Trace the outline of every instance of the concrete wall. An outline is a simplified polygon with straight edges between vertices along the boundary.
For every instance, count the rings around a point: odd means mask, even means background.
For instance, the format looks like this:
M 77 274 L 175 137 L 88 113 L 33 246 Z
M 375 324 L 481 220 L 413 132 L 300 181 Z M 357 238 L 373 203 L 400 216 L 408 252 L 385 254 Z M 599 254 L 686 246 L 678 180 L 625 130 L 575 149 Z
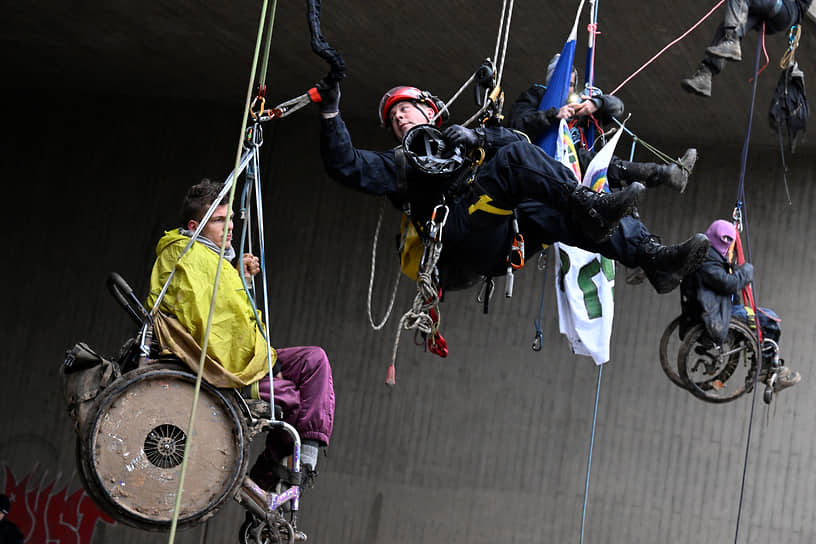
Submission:
M 319 485 L 305 495 L 300 525 L 315 543 L 525 543 L 578 541 L 598 370 L 589 359 L 573 356 L 558 330 L 551 267 L 544 276 L 532 263 L 518 276 L 514 298 L 497 297 L 485 316 L 470 291 L 450 293 L 442 308 L 444 333 L 452 352 L 446 360 L 425 353 L 403 334 L 393 390 L 383 385 L 397 327 L 394 316 L 383 331 L 372 332 L 365 314 L 372 240 L 380 201 L 337 186 L 323 175 L 317 152 L 317 116 L 312 110 L 268 127 L 263 152 L 267 239 L 275 307 L 269 320 L 275 345 L 321 344 L 332 359 L 337 399 L 336 426 L 328 456 L 321 457 Z M 18 495 L 10 517 L 41 535 L 69 522 L 54 517 L 58 490 L 70 495 L 80 487 L 74 460 L 74 435 L 59 392 L 58 370 L 65 349 L 82 339 L 104 353 L 114 353 L 134 328 L 103 287 L 109 271 L 119 271 L 144 295 L 156 238 L 171 225 L 185 188 L 205 175 L 220 180 L 232 169 L 241 113 L 201 103 L 151 103 L 111 97 L 55 96 L 33 105 L 21 97 L 4 104 L 2 177 L 9 192 L 0 359 L 0 460 L 7 490 L 16 481 Z M 734 538 L 751 410 L 750 397 L 722 405 L 705 404 L 670 383 L 658 365 L 659 335 L 679 310 L 679 294 L 658 296 L 647 286 L 626 286 L 619 266 L 611 363 L 603 368 L 585 531 L 585 542 L 726 542 Z M 813 413 L 811 354 L 814 350 L 811 241 L 816 233 L 810 212 L 816 170 L 809 156 L 788 157 L 791 206 L 787 203 L 776 149 L 752 149 L 746 184 L 750 233 L 759 302 L 783 316 L 783 357 L 805 376 L 802 384 L 778 397 L 771 406 L 755 403 L 739 541 L 799 543 L 816 539 Z M 653 230 L 673 242 L 703 229 L 715 218 L 729 216 L 736 198 L 741 142 L 700 150 L 701 160 L 685 195 L 654 190 L 642 201 L 641 214 Z M 388 208 L 377 260 L 374 313 L 382 314 L 397 267 L 391 251 L 399 216 Z M 231 503 L 206 525 L 181 532 L 177 543 L 232 542 L 243 514 Z M 168 537 L 99 521 L 91 542 L 165 542 Z M 391 144 L 369 118 L 348 119 L 357 145 L 383 148 Z M 544 281 L 544 351 L 530 351 Z M 415 287 L 402 280 L 394 312 L 396 318 L 410 306 Z M 685 143 L 669 141 L 664 150 L 680 155 Z M 26 509 L 18 492 L 28 489 Z

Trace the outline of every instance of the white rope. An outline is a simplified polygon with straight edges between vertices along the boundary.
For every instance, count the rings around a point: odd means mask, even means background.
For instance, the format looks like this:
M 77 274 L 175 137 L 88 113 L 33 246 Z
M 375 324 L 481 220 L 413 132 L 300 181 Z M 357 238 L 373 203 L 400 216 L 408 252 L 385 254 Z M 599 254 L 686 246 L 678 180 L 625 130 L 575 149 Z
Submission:
M 504 19 L 506 11 L 507 0 L 503 0 L 501 17 L 500 18 L 500 22 L 494 54 L 493 58 L 498 59 L 499 52 L 500 48 L 502 31 L 504 24 Z
M 418 276 L 417 282 L 418 286 L 412 307 L 401 317 L 397 328 L 387 383 L 393 384 L 396 359 L 402 330 L 416 329 L 425 334 L 435 335 L 441 321 L 441 316 L 438 308 L 439 300 L 439 295 L 432 277 L 442 249 L 442 243 L 438 241 L 432 241 L 431 246 L 427 248 L 427 258 L 424 263 L 423 270 Z M 432 308 L 436 310 L 437 318 L 435 323 L 429 312 Z
M 507 19 L 504 31 L 504 35 L 502 49 L 501 60 L 498 67 L 498 72 L 496 86 L 500 88 L 507 47 L 509 40 L 509 36 L 510 22 L 512 15 L 514 1 L 510 0 L 510 4 L 507 13 Z M 497 40 L 501 38 L 501 29 L 498 37 Z
M 367 302 L 367 311 L 369 322 L 374 330 L 381 330 L 388 320 L 392 312 L 398 288 L 401 272 L 398 270 L 386 312 L 380 323 L 375 323 L 372 313 L 372 296 L 376 265 L 376 256 L 379 236 L 384 214 L 385 204 L 384 200 L 381 206 L 372 246 L 370 274 Z M 405 238 L 403 234 L 403 245 Z

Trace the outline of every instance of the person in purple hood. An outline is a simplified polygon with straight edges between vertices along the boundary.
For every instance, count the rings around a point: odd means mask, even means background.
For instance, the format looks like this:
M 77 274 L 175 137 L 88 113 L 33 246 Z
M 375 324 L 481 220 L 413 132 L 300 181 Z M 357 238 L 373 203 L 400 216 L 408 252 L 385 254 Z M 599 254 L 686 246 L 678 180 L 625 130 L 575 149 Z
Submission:
M 701 266 L 695 271 L 685 277 L 681 283 L 681 296 L 682 320 L 680 326 L 680 335 L 682 339 L 693 326 L 702 321 L 711 339 L 718 344 L 722 344 L 726 339 L 729 323 L 732 316 L 744 322 L 749 322 L 747 310 L 738 298 L 741 290 L 753 280 L 753 265 L 748 262 L 738 267 L 733 261 L 733 251 L 737 235 L 736 226 L 727 220 L 716 220 L 707 228 L 706 235 L 710 242 L 710 248 Z M 778 344 L 781 333 L 779 316 L 772 310 L 758 307 L 757 314 L 763 337 Z M 801 380 L 801 374 L 783 365 L 779 370 L 774 385 L 774 392 L 793 386 Z

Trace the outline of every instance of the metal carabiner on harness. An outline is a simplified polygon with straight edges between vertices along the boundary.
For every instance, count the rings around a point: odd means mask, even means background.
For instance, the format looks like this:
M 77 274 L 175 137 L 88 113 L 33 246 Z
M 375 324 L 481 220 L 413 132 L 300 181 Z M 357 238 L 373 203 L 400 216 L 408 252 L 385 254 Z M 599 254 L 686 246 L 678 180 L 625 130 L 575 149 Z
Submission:
M 514 270 L 519 270 L 525 265 L 524 254 L 524 242 L 523 237 L 519 230 L 516 210 L 514 210 L 514 216 L 512 222 L 514 232 L 514 236 L 512 244 L 506 260 L 507 264 L 505 296 L 508 298 L 512 298 L 514 283 Z
M 428 238 L 434 242 L 441 243 L 442 235 L 442 231 L 447 221 L 449 209 L 446 204 L 440 204 L 435 207 L 433 211 L 427 227 L 428 234 Z M 441 217 L 438 217 L 438 212 L 442 211 Z

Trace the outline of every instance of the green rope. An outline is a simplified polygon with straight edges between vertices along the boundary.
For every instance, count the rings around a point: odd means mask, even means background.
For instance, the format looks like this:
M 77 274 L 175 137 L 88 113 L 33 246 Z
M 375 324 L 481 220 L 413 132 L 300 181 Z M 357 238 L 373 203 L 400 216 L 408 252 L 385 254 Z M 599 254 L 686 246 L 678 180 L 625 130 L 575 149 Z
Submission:
M 194 418 L 197 408 L 209 336 L 212 323 L 216 298 L 227 241 L 228 228 L 225 228 L 222 237 L 218 265 L 215 278 L 207 322 L 202 345 L 191 414 L 187 434 L 189 438 L 186 442 L 169 537 L 168 544 L 173 544 L 176 532 L 186 470 L 194 432 Z M 240 133 L 234 171 L 233 183 L 230 189 L 228 209 L 232 209 L 238 172 L 252 96 L 253 84 L 255 80 L 257 66 L 267 9 L 268 1 L 264 0 L 262 9 L 250 76 Z
M 678 160 L 673 158 L 644 140 L 624 126 L 624 123 L 613 117 L 613 121 L 619 125 L 622 130 L 632 137 L 634 143 L 639 143 L 650 152 L 662 160 L 665 164 L 674 163 L 681 166 Z
M 275 18 L 277 0 L 273 0 L 270 16 L 267 29 L 266 42 L 259 80 L 261 84 L 265 85 L 270 53 L 271 47 L 272 36 Z

